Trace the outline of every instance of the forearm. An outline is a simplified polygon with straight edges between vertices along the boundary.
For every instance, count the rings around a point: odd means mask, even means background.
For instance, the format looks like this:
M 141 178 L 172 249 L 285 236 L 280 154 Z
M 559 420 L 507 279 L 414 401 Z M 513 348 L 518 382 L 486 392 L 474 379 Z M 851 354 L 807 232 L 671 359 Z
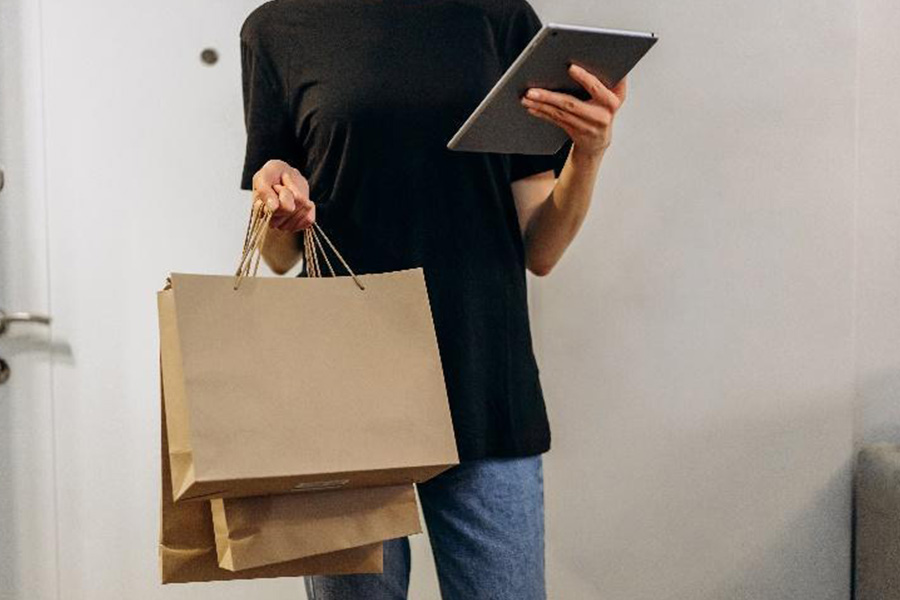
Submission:
M 556 183 L 548 197 L 534 210 L 526 226 L 524 239 L 526 252 L 526 267 L 537 275 L 545 275 L 556 265 L 582 225 L 590 205 L 597 175 L 605 150 L 590 154 L 579 152 L 577 146 L 572 149 Z
M 277 274 L 282 275 L 294 267 L 299 261 L 301 254 L 297 248 L 296 237 L 299 234 L 271 228 L 267 233 L 262 253 L 262 257 L 271 270 Z

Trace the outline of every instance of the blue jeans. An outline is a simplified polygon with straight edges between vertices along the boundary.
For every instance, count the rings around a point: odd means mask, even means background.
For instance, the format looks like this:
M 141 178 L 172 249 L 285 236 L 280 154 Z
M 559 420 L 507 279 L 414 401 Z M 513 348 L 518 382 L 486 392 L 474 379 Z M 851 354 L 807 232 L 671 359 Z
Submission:
M 433 552 L 443 600 L 545 600 L 543 475 L 541 455 L 522 458 L 485 459 L 465 462 L 418 486 L 418 492 Z M 305 583 L 309 600 L 406 600 L 411 562 L 408 538 L 401 538 L 384 542 L 384 573 L 376 575 L 307 576 Z

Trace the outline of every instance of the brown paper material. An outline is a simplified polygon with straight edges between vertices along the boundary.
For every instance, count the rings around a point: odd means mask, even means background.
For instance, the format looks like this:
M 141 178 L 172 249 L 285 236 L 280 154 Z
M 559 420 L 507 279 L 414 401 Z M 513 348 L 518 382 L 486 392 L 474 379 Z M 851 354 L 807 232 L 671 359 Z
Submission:
M 187 502 L 173 503 L 171 477 L 169 473 L 165 413 L 162 417 L 162 469 L 161 514 L 159 544 L 159 556 L 161 580 L 162 584 L 284 577 L 292 577 L 321 574 L 379 573 L 383 570 L 383 549 L 381 543 L 374 544 L 236 572 L 223 569 L 218 566 L 212 517 L 209 502 Z
M 397 485 L 423 481 L 458 463 L 445 385 L 422 268 L 387 273 L 357 275 L 366 288 L 361 291 L 349 277 L 295 278 L 248 278 L 234 291 L 234 277 L 172 274 L 172 288 L 159 293 L 160 332 L 173 483 L 177 500 L 265 495 L 310 487 L 356 487 Z
M 422 532 L 414 487 L 406 485 L 380 488 L 368 488 L 232 499 L 215 499 L 211 501 L 219 566 L 231 570 L 241 570 L 364 545 Z

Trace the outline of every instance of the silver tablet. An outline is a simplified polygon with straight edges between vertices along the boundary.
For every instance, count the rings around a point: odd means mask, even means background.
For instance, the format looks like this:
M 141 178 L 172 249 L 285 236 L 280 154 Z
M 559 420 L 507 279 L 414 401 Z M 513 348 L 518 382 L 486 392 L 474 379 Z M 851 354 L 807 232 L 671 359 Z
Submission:
M 538 87 L 568 93 L 585 100 L 590 96 L 568 73 L 568 66 L 573 62 L 594 74 L 605 85 L 611 88 L 625 76 L 658 40 L 654 33 L 547 23 L 538 32 L 449 141 L 446 148 L 464 151 L 533 154 L 551 154 L 557 152 L 568 138 L 562 128 L 528 113 L 520 100 L 529 87 Z

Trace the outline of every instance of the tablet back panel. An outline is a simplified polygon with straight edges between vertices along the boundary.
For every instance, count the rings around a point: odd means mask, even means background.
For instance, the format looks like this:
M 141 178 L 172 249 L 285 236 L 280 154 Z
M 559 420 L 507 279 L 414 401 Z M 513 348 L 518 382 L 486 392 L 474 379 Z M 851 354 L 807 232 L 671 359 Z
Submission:
M 541 29 L 448 143 L 447 147 L 454 150 L 507 153 L 536 154 L 552 154 L 559 150 L 568 137 L 563 129 L 528 113 L 519 101 L 529 87 L 539 87 L 568 93 L 583 99 L 589 98 L 588 94 L 567 72 L 568 65 L 575 62 L 596 76 L 605 85 L 611 88 L 629 72 L 657 40 L 655 34 L 581 27 L 548 23 Z

